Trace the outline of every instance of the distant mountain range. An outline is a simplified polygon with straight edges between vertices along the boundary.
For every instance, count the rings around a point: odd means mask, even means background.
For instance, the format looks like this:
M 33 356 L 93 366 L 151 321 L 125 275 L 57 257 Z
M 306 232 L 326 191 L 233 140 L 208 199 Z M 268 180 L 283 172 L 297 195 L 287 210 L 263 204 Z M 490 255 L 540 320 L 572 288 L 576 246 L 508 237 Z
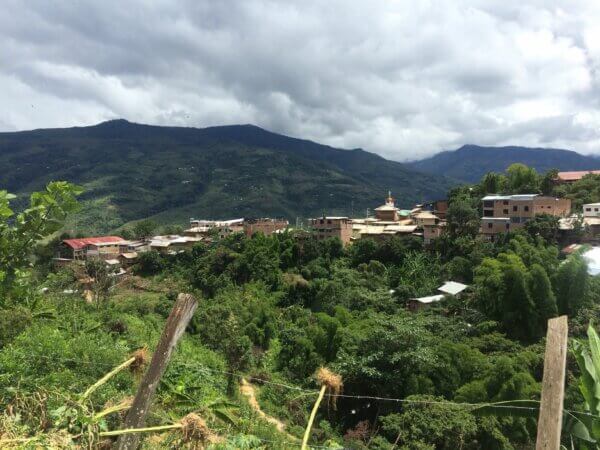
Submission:
M 390 189 L 400 207 L 410 207 L 416 202 L 444 197 L 453 182 L 445 177 L 420 173 L 413 168 L 360 149 L 345 150 L 273 133 L 251 125 L 220 126 L 202 129 L 140 125 L 123 120 L 113 120 L 93 126 L 0 133 L 0 187 L 22 195 L 40 188 L 50 180 L 68 180 L 86 187 L 83 211 L 76 216 L 70 227 L 91 232 L 107 232 L 133 220 L 150 217 L 160 222 L 185 224 L 189 218 L 214 218 L 282 216 L 294 221 L 297 216 L 308 217 L 323 214 L 365 215 L 365 209 L 380 206 Z
M 454 151 L 445 151 L 426 159 L 407 164 L 414 169 L 423 172 L 441 175 L 470 183 L 479 181 L 483 175 L 491 171 L 498 172 L 503 172 L 510 164 L 518 162 L 533 167 L 540 173 L 555 168 L 562 171 L 573 170 L 587 170 L 600 169 L 600 158 L 585 156 L 571 150 L 532 148 L 514 146 L 502 147 L 485 147 L 474 145 L 465 145 Z

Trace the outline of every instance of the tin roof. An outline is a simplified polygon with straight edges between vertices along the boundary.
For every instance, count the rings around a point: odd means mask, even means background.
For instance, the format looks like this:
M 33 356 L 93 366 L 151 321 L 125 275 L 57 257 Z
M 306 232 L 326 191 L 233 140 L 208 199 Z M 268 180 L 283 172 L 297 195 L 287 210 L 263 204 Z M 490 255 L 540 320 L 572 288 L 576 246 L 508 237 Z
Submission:
M 437 294 L 439 295 L 435 295 L 417 298 L 412 298 L 409 300 L 420 302 L 418 303 L 427 304 L 438 302 L 444 299 L 445 296 L 442 294 Z
M 116 236 L 103 236 L 101 237 L 93 237 L 73 239 L 68 239 L 63 241 L 63 243 L 76 250 L 83 248 L 89 245 L 98 245 L 115 243 L 119 243 L 124 241 L 122 237 Z
M 438 291 L 448 294 L 455 295 L 465 290 L 468 286 L 464 284 L 458 282 L 450 281 L 446 281 L 442 286 L 438 288 Z
M 482 198 L 483 201 L 504 200 L 523 201 L 532 200 L 539 195 L 537 194 L 527 194 L 505 195 L 497 195 L 488 195 Z

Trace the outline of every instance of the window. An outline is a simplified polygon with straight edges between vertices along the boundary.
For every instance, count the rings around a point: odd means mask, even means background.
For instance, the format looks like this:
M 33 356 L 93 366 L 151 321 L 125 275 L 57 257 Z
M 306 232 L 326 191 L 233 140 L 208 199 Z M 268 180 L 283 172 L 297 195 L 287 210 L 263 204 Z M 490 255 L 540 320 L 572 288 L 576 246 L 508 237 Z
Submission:
M 508 214 L 509 212 L 509 210 L 508 209 L 504 209 L 503 212 L 503 214 Z
M 513 208 L 513 212 L 517 212 L 518 210 L 518 206 L 514 205 Z
M 332 221 L 331 220 L 327 220 L 327 224 L 332 224 Z
M 320 224 L 324 224 L 324 220 L 322 219 L 320 219 Z
M 524 206 L 524 211 L 527 211 L 525 212 L 529 211 L 529 206 L 525 205 L 527 206 Z
M 591 208 L 587 208 L 585 209 L 587 212 L 591 212 Z
M 505 226 L 505 227 L 508 231 L 510 227 L 510 223 L 506 223 Z
M 508 205 L 509 204 L 508 200 L 504 200 L 503 203 L 503 205 Z
M 594 211 L 597 212 L 598 212 L 599 209 L 598 208 L 594 208 Z
M 494 215 L 493 210 L 484 210 L 483 213 L 484 217 L 493 217 Z
M 487 224 L 489 226 L 487 227 L 491 229 L 493 226 L 492 222 L 490 222 Z
M 494 206 L 494 202 L 489 200 L 487 200 L 483 202 L 484 209 L 485 208 L 493 208 Z

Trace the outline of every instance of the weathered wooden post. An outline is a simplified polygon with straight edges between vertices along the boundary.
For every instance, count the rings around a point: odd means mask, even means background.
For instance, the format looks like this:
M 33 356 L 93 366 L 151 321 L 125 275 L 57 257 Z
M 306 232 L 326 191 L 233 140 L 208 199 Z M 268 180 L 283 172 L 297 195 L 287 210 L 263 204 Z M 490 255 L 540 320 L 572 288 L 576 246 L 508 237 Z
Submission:
M 547 333 L 540 409 L 537 433 L 536 450 L 559 450 L 560 444 L 562 422 L 567 349 L 568 327 L 567 316 L 561 316 L 549 320 Z
M 197 306 L 197 301 L 192 295 L 181 293 L 178 297 L 165 325 L 162 335 L 156 348 L 149 366 L 139 387 L 132 405 L 128 413 L 123 428 L 140 428 L 144 426 L 147 414 L 155 391 L 168 363 L 172 352 L 190 320 Z M 139 433 L 121 434 L 116 445 L 117 450 L 133 450 L 137 448 L 140 437 Z

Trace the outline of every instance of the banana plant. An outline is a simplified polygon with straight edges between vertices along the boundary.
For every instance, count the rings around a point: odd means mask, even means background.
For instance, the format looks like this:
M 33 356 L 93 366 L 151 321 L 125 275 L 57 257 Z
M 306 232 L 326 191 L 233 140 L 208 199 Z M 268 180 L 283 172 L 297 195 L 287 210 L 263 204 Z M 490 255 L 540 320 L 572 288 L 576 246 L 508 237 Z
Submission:
M 600 338 L 590 322 L 587 332 L 588 341 L 574 340 L 573 347 L 575 357 L 581 373 L 579 380 L 579 388 L 584 398 L 586 412 L 564 411 L 562 429 L 563 441 L 567 441 L 570 449 L 591 450 L 600 450 Z M 472 410 L 473 414 L 479 416 L 493 415 L 497 416 L 530 417 L 538 418 L 539 414 L 539 401 L 529 400 L 517 400 L 485 404 Z M 566 446 L 561 447 L 566 450 Z
M 579 388 L 584 398 L 586 411 L 585 413 L 574 413 L 585 427 L 589 437 L 588 444 L 583 444 L 581 448 L 590 449 L 599 449 L 600 435 L 600 339 L 591 322 L 587 331 L 588 339 L 587 346 L 585 342 L 575 340 L 573 349 L 581 374 L 579 380 Z

